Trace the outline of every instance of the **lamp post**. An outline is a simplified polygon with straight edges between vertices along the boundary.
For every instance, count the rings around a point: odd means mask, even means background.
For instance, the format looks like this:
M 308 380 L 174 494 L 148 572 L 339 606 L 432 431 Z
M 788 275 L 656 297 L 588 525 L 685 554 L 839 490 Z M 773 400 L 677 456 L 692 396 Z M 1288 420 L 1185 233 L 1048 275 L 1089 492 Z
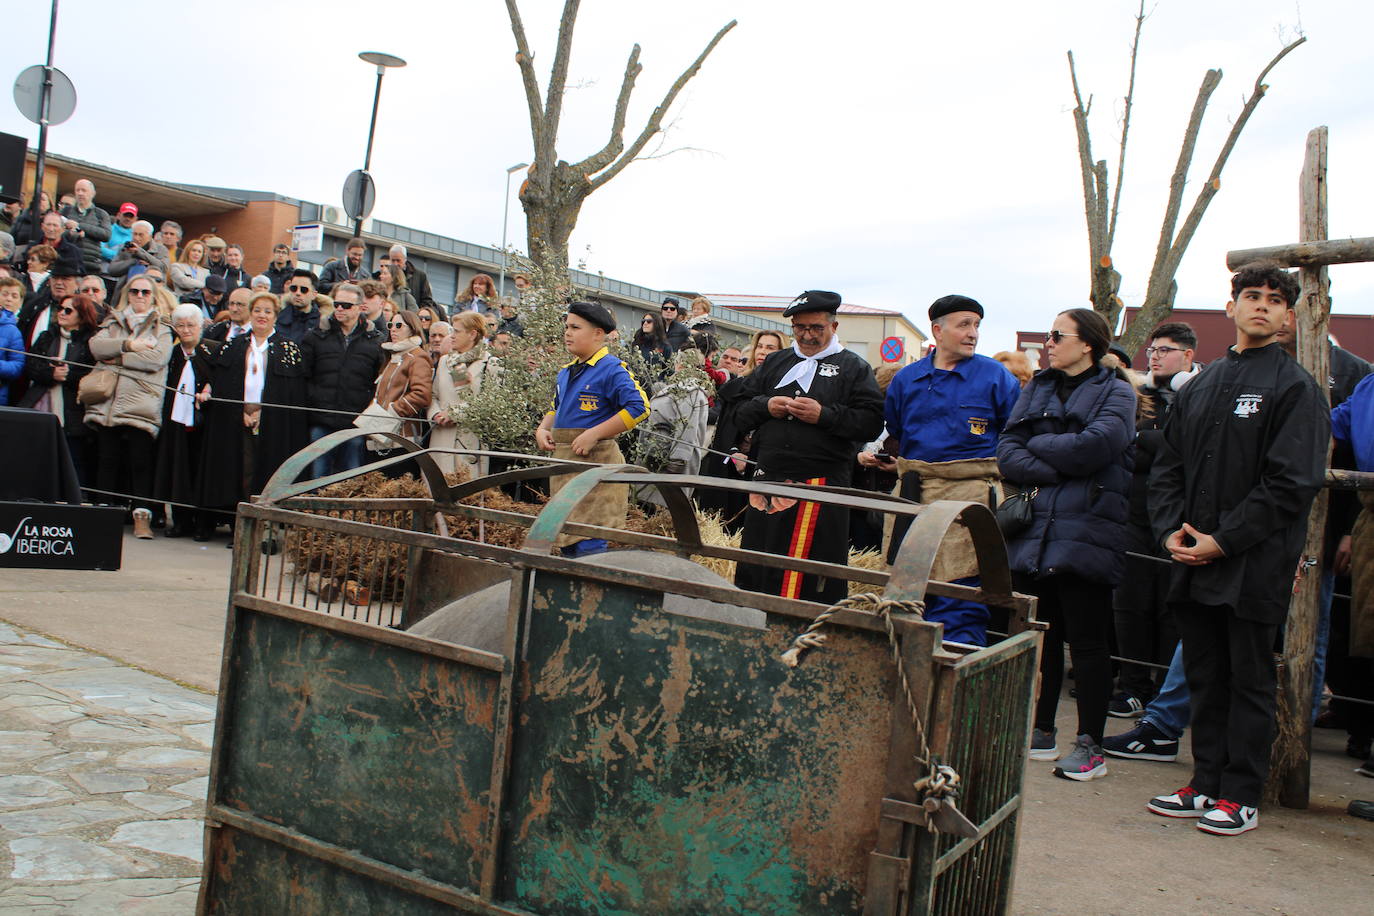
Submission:
M 369 51 L 359 53 L 359 58 L 376 66 L 377 77 L 372 108 L 363 172 L 368 174 L 375 132 L 382 80 L 386 69 L 390 67 L 406 67 L 406 61 L 396 56 L 381 52 Z M 359 182 L 357 202 L 357 212 L 361 212 L 367 189 L 367 182 Z M 355 218 L 353 238 L 361 237 L 362 216 Z
M 507 261 L 507 235 L 509 208 L 509 188 L 512 174 L 520 170 L 528 167 L 529 163 L 521 162 L 506 169 L 506 176 L 505 193 L 503 201 L 503 223 L 501 247 L 501 263 L 500 276 L 498 284 L 498 297 L 504 297 L 504 284 Z

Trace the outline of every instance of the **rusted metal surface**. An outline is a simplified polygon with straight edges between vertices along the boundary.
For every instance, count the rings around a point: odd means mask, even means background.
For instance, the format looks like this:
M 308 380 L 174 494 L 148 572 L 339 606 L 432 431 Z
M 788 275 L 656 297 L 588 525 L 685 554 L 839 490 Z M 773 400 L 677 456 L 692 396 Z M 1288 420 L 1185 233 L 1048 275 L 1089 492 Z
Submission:
M 1009 899 L 1037 646 L 1032 599 L 1011 593 L 1003 544 L 988 509 L 978 504 L 917 505 L 887 497 L 767 484 L 746 487 L 916 517 L 891 575 L 696 544 L 694 517 L 682 516 L 676 539 L 567 524 L 579 496 L 604 482 L 657 485 L 672 508 L 684 487 L 717 485 L 717 480 L 551 463 L 519 471 L 523 478 L 579 472 L 535 519 L 524 550 L 458 540 L 424 530 L 429 510 L 487 512 L 455 503 L 480 481 L 449 488 L 427 475 L 433 503 L 375 506 L 368 500 L 310 501 L 308 486 L 274 478 L 269 499 L 241 510 L 211 782 L 201 912 L 766 913 L 998 913 Z M 910 713 L 900 696 L 886 629 L 875 615 L 847 609 L 831 618 L 827 645 L 793 669 L 778 660 L 798 631 L 824 609 L 821 605 L 553 555 L 548 547 L 561 531 L 687 555 L 699 553 L 853 577 L 896 599 L 937 593 L 970 596 L 1007 608 L 1020 635 L 983 650 L 941 649 L 939 625 L 894 615 L 899 646 L 934 755 L 963 774 L 961 808 L 980 830 L 963 841 L 928 832 L 912 783 L 921 773 Z M 403 555 L 409 586 L 397 603 L 414 619 L 461 594 L 473 569 L 511 579 L 504 645 L 499 655 L 379 627 L 380 616 L 353 620 L 328 603 L 304 604 L 283 551 L 262 549 L 307 528 Z M 972 531 L 984 578 L 980 590 L 926 581 L 944 531 L 956 523 Z M 764 628 L 664 612 L 665 593 L 766 611 Z

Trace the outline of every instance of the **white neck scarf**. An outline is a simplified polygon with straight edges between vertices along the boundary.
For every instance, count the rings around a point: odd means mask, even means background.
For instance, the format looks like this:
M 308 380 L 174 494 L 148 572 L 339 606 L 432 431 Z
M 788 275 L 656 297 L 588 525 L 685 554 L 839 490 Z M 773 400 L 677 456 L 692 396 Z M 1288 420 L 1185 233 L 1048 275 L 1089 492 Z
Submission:
M 191 357 L 187 356 L 177 384 L 177 390 L 174 396 L 171 414 L 171 420 L 187 427 L 194 427 L 195 423 L 195 376 Z
M 793 343 L 793 351 L 801 360 L 789 369 L 774 388 L 781 389 L 795 382 L 802 391 L 808 393 L 814 378 L 820 360 L 838 353 L 844 349 L 837 338 L 832 337 L 831 342 L 824 348 L 813 356 L 807 356 L 801 352 L 797 344 Z

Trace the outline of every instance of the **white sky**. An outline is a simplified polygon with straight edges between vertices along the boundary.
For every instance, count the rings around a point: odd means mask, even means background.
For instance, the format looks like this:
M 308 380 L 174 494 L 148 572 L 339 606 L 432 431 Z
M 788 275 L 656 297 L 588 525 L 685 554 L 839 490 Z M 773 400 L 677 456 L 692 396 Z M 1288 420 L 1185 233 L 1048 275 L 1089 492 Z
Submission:
M 1117 119 L 1125 86 L 1135 0 L 932 4 L 795 0 L 698 0 L 690 4 L 589 0 L 582 5 L 560 143 L 561 156 L 573 162 L 602 145 L 625 59 L 637 40 L 644 65 L 626 134 L 633 133 L 674 78 L 725 21 L 740 20 L 678 102 L 670 145 L 701 149 L 631 166 L 584 206 L 570 255 L 609 276 L 654 287 L 787 295 L 812 287 L 838 290 L 849 302 L 906 311 L 924 328 L 928 302 L 951 291 L 973 295 L 988 309 L 981 351 L 1009 347 L 1015 330 L 1044 329 L 1057 311 L 1087 300 L 1086 242 L 1065 50 L 1074 49 L 1083 91 L 1094 93 L 1094 152 L 1115 170 Z M 62 2 L 55 62 L 78 87 L 77 114 L 49 132 L 51 151 L 167 180 L 266 190 L 337 205 L 344 175 L 361 165 L 374 76 L 357 51 L 386 50 L 410 62 L 385 78 L 372 170 L 380 187 L 376 217 L 480 243 L 499 244 L 505 167 L 532 158 L 527 115 L 504 6 L 499 0 L 202 4 Z M 1270 74 L 1270 90 L 1244 133 L 1179 275 L 1179 306 L 1219 306 L 1227 295 L 1224 251 L 1297 240 L 1297 180 L 1308 129 L 1330 126 L 1330 236 L 1372 236 L 1374 129 L 1369 98 L 1374 82 L 1374 4 L 1366 0 L 1158 0 L 1145 25 L 1116 257 L 1128 305 L 1143 293 L 1182 129 L 1206 68 L 1223 68 L 1190 176 L 1201 182 L 1259 70 L 1300 29 L 1310 39 Z M 36 1 L 6 9 L 7 58 L 15 74 L 46 53 L 48 5 Z M 1332 290 L 1338 312 L 1374 312 L 1374 266 L 1336 267 Z M 522 7 L 542 83 L 551 64 L 559 1 L 525 0 Z M 0 104 L 0 131 L 36 138 L 37 128 Z M 510 239 L 523 244 L 523 217 L 512 192 Z

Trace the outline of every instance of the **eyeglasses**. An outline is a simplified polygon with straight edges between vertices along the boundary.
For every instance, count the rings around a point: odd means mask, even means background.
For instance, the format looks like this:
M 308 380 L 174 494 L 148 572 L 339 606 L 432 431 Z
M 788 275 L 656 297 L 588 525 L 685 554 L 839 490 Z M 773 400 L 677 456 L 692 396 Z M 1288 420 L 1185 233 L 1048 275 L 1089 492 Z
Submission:
M 134 288 L 130 288 L 128 292 L 128 296 L 152 296 L 152 289 Z
M 59 314 L 76 314 L 76 309 L 68 306 L 64 306 L 58 310 Z
M 1065 337 L 1080 337 L 1079 334 L 1071 332 L 1064 332 L 1057 330 L 1052 330 L 1047 333 L 1047 340 L 1056 344 L 1061 343 Z
M 339 309 L 349 309 L 358 307 L 358 303 L 340 301 L 336 300 L 334 304 L 336 310 Z
M 287 288 L 292 292 L 311 292 L 312 290 L 311 286 L 291 285 Z
M 678 310 L 676 306 L 662 306 L 661 311 L 667 312 L 671 311 L 672 312 L 677 312 Z
M 433 317 L 429 315 L 421 314 L 419 317 L 420 321 L 428 323 L 433 321 Z
M 393 321 L 388 324 L 388 328 L 393 329 L 402 329 L 406 328 L 406 324 L 402 321 Z
M 1164 356 L 1174 352 L 1183 352 L 1183 348 L 1167 346 L 1154 346 L 1146 348 L 1145 353 L 1148 358 L 1157 354 Z
M 792 323 L 791 327 L 795 333 L 809 333 L 816 334 L 821 333 L 826 330 L 829 326 L 828 324 L 804 324 Z

